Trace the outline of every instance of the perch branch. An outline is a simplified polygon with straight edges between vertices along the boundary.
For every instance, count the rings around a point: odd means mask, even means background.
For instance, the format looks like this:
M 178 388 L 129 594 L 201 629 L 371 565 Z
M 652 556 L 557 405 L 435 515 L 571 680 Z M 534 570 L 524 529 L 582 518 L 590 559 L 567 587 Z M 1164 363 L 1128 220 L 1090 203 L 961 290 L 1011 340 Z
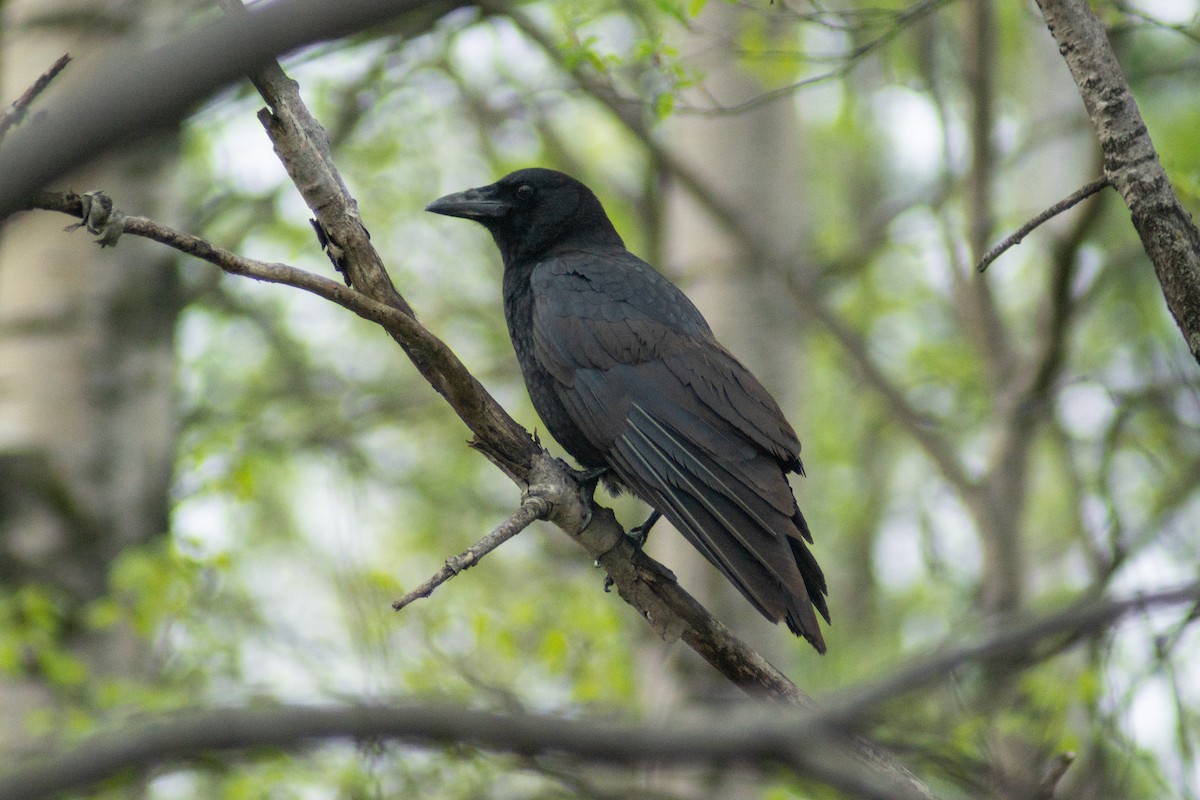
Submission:
M 632 545 L 610 509 L 594 507 L 564 464 L 539 448 L 517 480 L 527 486 L 527 494 L 550 500 L 549 519 L 571 535 L 612 577 L 621 597 L 631 604 L 666 639 L 681 638 L 736 686 L 752 696 L 770 698 L 789 703 L 812 703 L 792 682 L 726 628 L 682 588 L 668 570 Z M 394 338 L 404 337 L 410 351 L 417 352 L 434 377 L 428 379 L 437 388 L 445 383 L 460 388 L 443 394 L 465 423 L 481 438 L 494 435 L 479 424 L 472 410 L 484 403 L 496 403 L 447 346 L 412 317 L 333 280 L 284 264 L 250 259 L 215 246 L 198 237 L 169 228 L 143 217 L 113 211 L 109 222 L 93 219 L 91 224 L 102 237 L 116 235 L 109 228 L 114 219 L 122 232 L 151 239 L 217 266 L 228 273 L 267 282 L 287 285 L 321 296 L 384 328 Z M 43 192 L 39 194 L 29 208 L 57 211 L 82 219 L 85 214 L 79 194 Z

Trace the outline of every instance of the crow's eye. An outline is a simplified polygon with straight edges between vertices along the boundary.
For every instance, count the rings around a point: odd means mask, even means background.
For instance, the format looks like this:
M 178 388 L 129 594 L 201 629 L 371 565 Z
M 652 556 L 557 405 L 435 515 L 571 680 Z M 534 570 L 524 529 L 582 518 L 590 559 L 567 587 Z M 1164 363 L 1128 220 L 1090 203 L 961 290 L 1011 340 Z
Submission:
M 535 192 L 534 188 L 529 185 L 521 185 L 516 192 L 516 196 L 519 200 L 526 201 L 532 198 Z

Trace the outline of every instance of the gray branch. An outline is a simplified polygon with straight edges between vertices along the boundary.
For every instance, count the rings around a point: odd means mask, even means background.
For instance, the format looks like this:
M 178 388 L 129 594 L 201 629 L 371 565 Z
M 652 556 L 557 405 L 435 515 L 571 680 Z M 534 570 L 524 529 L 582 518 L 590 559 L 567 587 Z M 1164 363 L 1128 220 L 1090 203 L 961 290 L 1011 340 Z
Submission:
M 474 566 L 486 555 L 539 519 L 545 518 L 553 507 L 548 499 L 537 495 L 529 495 L 522 502 L 517 511 L 487 535 L 458 555 L 447 559 L 442 569 L 415 589 L 393 602 L 392 609 L 399 611 L 419 599 L 428 598 L 434 590 L 462 572 Z
M 1129 209 L 1144 249 L 1153 264 L 1167 304 L 1194 358 L 1200 363 L 1200 233 L 1171 186 L 1126 79 L 1107 38 L 1104 25 L 1085 0 L 1038 0 L 1038 5 L 1076 83 L 1102 149 L 1105 178 L 1118 190 Z
M 9 129 L 23 121 L 26 117 L 32 103 L 50 84 L 67 65 L 71 60 L 70 54 L 63 54 L 44 72 L 0 116 L 0 141 L 4 138 Z
M 308 44 L 340 38 L 401 15 L 432 20 L 468 3 L 457 0 L 280 0 L 260 4 L 240 19 L 221 19 L 195 30 L 188 30 L 163 46 L 140 54 L 124 51 L 90 67 L 94 77 L 47 110 L 45 116 L 11 132 L 0 151 L 0 220 L 21 208 L 33 191 L 108 151 L 167 126 L 173 126 L 203 100 L 261 66 L 267 59 Z
M 210 752 L 240 750 L 266 746 L 296 749 L 329 740 L 390 739 L 420 746 L 466 744 L 506 754 L 567 756 L 585 762 L 615 765 L 783 765 L 799 775 L 813 777 L 861 798 L 928 798 L 928 789 L 899 773 L 863 770 L 860 746 L 853 736 L 882 705 L 943 680 L 954 669 L 996 658 L 1025 659 L 1048 640 L 1096 632 L 1130 614 L 1151 608 L 1194 603 L 1200 598 L 1200 582 L 1127 599 L 1092 599 L 964 646 L 952 647 L 902 668 L 882 683 L 837 694 L 819 707 L 799 709 L 792 706 L 752 704 L 682 724 L 637 725 L 529 714 L 501 714 L 433 704 L 323 706 L 209 710 L 178 713 L 118 732 L 97 735 L 74 748 L 37 763 L 24 765 L 0 775 L 0 800 L 35 800 L 88 786 L 128 770 L 185 762 Z M 1071 754 L 1061 754 L 1049 768 L 1038 792 L 1045 798 L 1071 763 Z

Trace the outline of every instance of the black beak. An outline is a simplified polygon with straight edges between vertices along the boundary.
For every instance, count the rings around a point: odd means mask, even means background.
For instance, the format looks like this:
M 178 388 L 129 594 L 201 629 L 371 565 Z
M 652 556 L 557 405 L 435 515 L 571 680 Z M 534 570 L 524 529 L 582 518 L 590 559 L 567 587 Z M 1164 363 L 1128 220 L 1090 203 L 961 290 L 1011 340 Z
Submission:
M 447 216 L 481 220 L 504 217 L 511 209 L 511 205 L 496 197 L 496 192 L 493 186 L 485 186 L 447 195 L 436 200 L 426 206 L 425 210 L 431 212 Z

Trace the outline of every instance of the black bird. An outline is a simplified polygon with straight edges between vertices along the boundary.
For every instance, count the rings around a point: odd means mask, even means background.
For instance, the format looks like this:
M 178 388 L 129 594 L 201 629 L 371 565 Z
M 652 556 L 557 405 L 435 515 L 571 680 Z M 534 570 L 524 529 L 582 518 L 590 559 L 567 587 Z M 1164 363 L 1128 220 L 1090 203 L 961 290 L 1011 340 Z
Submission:
M 503 297 L 508 329 L 532 402 L 552 436 L 587 469 L 606 468 L 606 484 L 627 488 L 663 515 L 771 622 L 783 621 L 823 654 L 826 648 L 813 607 L 829 622 L 824 575 L 805 543 L 813 540 L 785 476 L 789 472 L 803 473 L 799 441 L 773 398 L 754 376 L 716 340 L 703 316 L 682 292 L 649 265 L 629 252 L 591 189 L 563 173 L 538 168 L 515 171 L 491 185 L 444 196 L 427 206 L 427 211 L 478 221 L 491 232 L 504 262 Z

